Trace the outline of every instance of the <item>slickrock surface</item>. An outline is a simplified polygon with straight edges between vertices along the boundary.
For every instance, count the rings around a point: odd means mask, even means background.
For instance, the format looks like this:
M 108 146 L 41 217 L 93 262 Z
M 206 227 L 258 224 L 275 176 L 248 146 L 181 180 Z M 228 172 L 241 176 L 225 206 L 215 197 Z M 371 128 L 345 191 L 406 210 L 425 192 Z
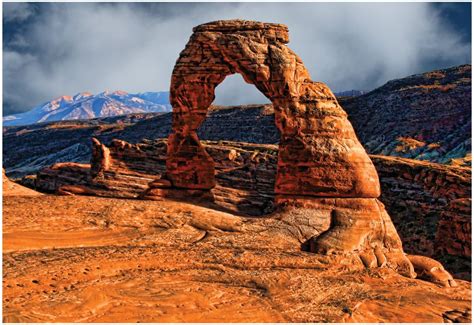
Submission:
M 288 218 L 245 218 L 194 205 L 166 200 L 152 201 L 44 195 L 40 197 L 4 197 L 3 234 L 3 320 L 7 322 L 199 322 L 414 322 L 471 321 L 471 283 L 459 280 L 457 288 L 446 288 L 426 281 L 404 277 L 388 269 L 365 269 L 360 260 L 319 255 L 299 250 L 300 235 L 308 232 L 310 228 L 297 226 Z
M 382 190 L 381 200 L 385 205 L 400 236 L 406 252 L 416 254 L 430 256 L 442 261 L 446 268 L 458 278 L 471 279 L 471 260 L 470 256 L 471 238 L 470 169 L 384 156 L 371 156 L 380 178 Z M 116 139 L 108 149 L 111 158 L 108 171 L 104 171 L 102 177 L 94 178 L 90 177 L 90 164 L 80 164 L 60 163 L 39 172 L 35 178 L 27 178 L 23 180 L 24 184 L 44 192 L 55 193 L 61 188 L 62 193 L 71 193 L 112 197 L 137 198 L 147 188 L 149 183 L 164 174 L 167 148 L 165 140 L 146 141 L 135 146 Z M 278 147 L 274 145 L 260 145 L 223 141 L 202 141 L 207 151 L 216 163 L 216 179 L 217 185 L 212 191 L 215 201 L 220 207 L 233 213 L 244 215 L 260 216 L 271 213 L 274 209 L 274 188 Z M 100 161 L 92 159 L 92 165 L 100 165 Z
M 2 178 L 3 196 L 35 196 L 42 195 L 42 194 L 29 188 L 23 186 L 11 181 L 6 175 L 4 169 L 2 169 Z
M 471 153 L 471 65 L 461 65 L 450 69 L 438 70 L 390 81 L 383 86 L 361 96 L 341 100 L 341 104 L 347 112 L 360 140 L 369 153 L 427 160 L 443 163 L 449 163 L 452 158 L 462 158 Z M 464 162 L 470 164 L 470 158 Z

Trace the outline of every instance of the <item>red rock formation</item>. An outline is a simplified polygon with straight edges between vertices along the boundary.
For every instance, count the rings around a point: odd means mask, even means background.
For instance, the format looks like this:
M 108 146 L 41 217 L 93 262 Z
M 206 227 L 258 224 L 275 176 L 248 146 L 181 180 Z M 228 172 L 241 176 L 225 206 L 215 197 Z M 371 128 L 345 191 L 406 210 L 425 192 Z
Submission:
M 173 108 L 172 132 L 169 136 L 165 175 L 150 183 L 143 197 L 150 198 L 174 196 L 183 199 L 192 197 L 203 198 L 212 198 L 211 189 L 215 187 L 214 161 L 200 142 L 196 131 L 203 121 L 214 98 L 215 87 L 221 83 L 228 74 L 241 73 L 246 81 L 253 84 L 272 101 L 275 112 L 275 121 L 281 135 L 275 184 L 276 202 L 279 207 L 277 214 L 289 214 L 304 225 L 316 223 L 327 225 L 323 229 L 310 228 L 303 239 L 310 240 L 311 251 L 326 254 L 334 253 L 357 255 L 366 267 L 389 267 L 409 277 L 416 277 L 414 267 L 404 254 L 401 241 L 394 226 L 383 205 L 377 199 L 380 194 L 380 184 L 375 168 L 356 136 L 347 116 L 328 87 L 321 83 L 312 81 L 300 58 L 285 45 L 288 41 L 288 29 L 283 25 L 234 20 L 230 21 L 219 21 L 198 26 L 179 58 L 173 72 L 170 97 Z M 113 159 L 108 149 L 94 140 L 94 158 L 99 163 L 90 170 L 97 185 L 110 170 Z M 425 270 L 426 263 L 420 263 L 422 272 L 426 271 L 435 279 L 451 284 L 446 278 L 438 279 L 442 274 Z M 135 147 L 124 142 L 116 143 L 122 152 Z M 82 194 L 90 192 L 84 188 L 69 187 L 63 191 L 77 190 Z M 235 152 L 228 155 L 231 161 L 237 157 Z M 137 156 L 138 162 L 143 157 Z
M 6 175 L 5 173 L 5 169 L 2 168 L 2 195 L 5 196 L 34 196 L 43 195 L 40 193 L 35 191 L 11 181 Z
M 441 218 L 437 227 L 436 240 L 436 250 L 441 254 L 447 254 L 460 256 L 471 259 L 472 245 L 471 240 L 471 209 L 472 203 L 470 198 L 460 198 L 451 201 L 449 204 L 447 209 L 441 213 Z
M 383 206 L 376 199 L 380 194 L 379 180 L 376 170 L 356 136 L 347 116 L 328 87 L 322 83 L 312 81 L 301 59 L 285 45 L 289 41 L 288 30 L 285 25 L 236 20 L 214 22 L 194 27 L 194 32 L 185 48 L 181 53 L 173 71 L 170 95 L 173 112 L 172 132 L 168 140 L 168 152 L 166 178 L 170 180 L 174 189 L 150 188 L 145 197 L 174 195 L 176 189 L 187 189 L 181 197 L 188 195 L 189 191 L 212 189 L 215 185 L 213 160 L 200 143 L 196 131 L 205 118 L 209 107 L 214 99 L 214 90 L 229 74 L 240 73 L 246 82 L 254 84 L 272 103 L 275 111 L 275 122 L 280 132 L 279 150 L 275 189 L 277 205 L 296 208 L 298 212 L 302 203 L 309 212 L 303 212 L 301 217 L 308 222 L 315 218 L 325 218 L 329 228 L 322 233 L 312 233 L 312 250 L 317 252 L 358 253 L 367 267 L 386 265 L 410 277 L 415 277 L 412 265 L 403 254 L 401 241 Z
M 455 271 L 457 278 L 470 279 L 471 265 L 471 169 L 395 157 L 379 156 L 372 155 L 371 158 L 374 163 L 381 178 L 382 190 L 383 195 L 381 199 L 386 206 L 395 224 L 403 242 L 405 251 L 411 254 L 430 256 L 443 262 L 450 271 Z
M 214 98 L 214 89 L 230 74 L 241 73 L 246 82 L 254 84 L 262 93 L 272 101 L 275 111 L 275 121 L 281 135 L 275 191 L 279 194 L 298 195 L 308 195 L 324 197 L 363 197 L 374 198 L 380 195 L 377 173 L 356 136 L 347 116 L 328 87 L 322 83 L 312 81 L 300 58 L 285 45 L 289 40 L 287 26 L 248 21 L 233 20 L 213 22 L 195 27 L 194 32 L 185 48 L 181 53 L 173 71 L 170 97 L 173 108 L 173 130 L 170 136 L 167 165 L 167 175 L 175 188 L 200 189 L 209 190 L 215 186 L 213 161 L 199 142 L 196 131 L 203 121 Z

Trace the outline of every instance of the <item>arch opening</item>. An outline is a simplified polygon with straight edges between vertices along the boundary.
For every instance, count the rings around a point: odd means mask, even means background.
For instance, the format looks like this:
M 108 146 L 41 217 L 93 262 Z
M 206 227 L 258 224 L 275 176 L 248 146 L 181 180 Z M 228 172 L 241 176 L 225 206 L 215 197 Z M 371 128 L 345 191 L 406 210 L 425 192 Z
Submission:
M 216 106 L 237 106 L 259 104 L 257 105 L 271 104 L 271 101 L 255 87 L 255 85 L 246 83 L 242 76 L 238 73 L 229 75 L 217 86 L 214 92 L 215 98 L 211 105 Z
M 274 189 L 276 177 L 278 146 L 280 135 L 275 123 L 273 107 L 269 99 L 262 94 L 254 84 L 248 84 L 238 72 L 228 76 L 215 88 L 215 98 L 207 114 L 206 118 L 198 129 L 197 133 L 206 151 L 214 158 L 216 186 L 211 190 L 215 203 L 222 208 L 247 216 L 261 216 L 272 213 L 275 207 L 274 200 Z M 220 107 L 219 103 L 225 104 Z

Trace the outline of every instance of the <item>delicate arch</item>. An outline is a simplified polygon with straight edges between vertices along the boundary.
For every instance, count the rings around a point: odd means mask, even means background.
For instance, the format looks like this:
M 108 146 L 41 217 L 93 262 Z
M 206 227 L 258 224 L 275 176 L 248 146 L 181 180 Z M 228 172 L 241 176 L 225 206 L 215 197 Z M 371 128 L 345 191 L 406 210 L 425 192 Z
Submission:
M 273 104 L 275 112 L 275 122 L 281 134 L 275 192 L 280 195 L 306 195 L 324 197 L 378 197 L 380 193 L 378 177 L 374 167 L 358 140 L 345 113 L 328 87 L 322 83 L 312 81 L 301 59 L 285 45 L 289 42 L 286 25 L 237 20 L 213 22 L 195 27 L 194 32 L 174 67 L 171 83 L 170 98 L 173 109 L 173 123 L 168 142 L 167 177 L 176 188 L 208 190 L 215 186 L 214 173 L 214 163 L 199 141 L 196 131 L 206 117 L 207 111 L 214 99 L 215 88 L 230 74 L 240 73 L 246 82 L 255 85 Z

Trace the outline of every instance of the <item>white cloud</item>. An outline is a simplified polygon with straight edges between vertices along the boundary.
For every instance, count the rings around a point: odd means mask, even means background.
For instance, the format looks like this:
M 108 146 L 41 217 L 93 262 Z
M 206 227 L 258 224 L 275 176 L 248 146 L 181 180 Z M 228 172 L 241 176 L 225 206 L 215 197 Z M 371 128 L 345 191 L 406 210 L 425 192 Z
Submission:
M 149 91 L 167 90 L 175 61 L 192 33 L 192 27 L 211 20 L 241 18 L 288 24 L 290 31 L 290 46 L 304 61 L 314 80 L 326 82 L 335 91 L 354 89 L 371 89 L 389 80 L 433 68 L 437 65 L 446 66 L 470 62 L 470 44 L 463 44 L 455 32 L 441 20 L 437 12 L 428 3 L 244 3 L 168 4 L 163 7 L 139 4 L 84 4 L 50 3 L 48 9 L 42 11 L 21 37 L 22 44 L 28 44 L 31 55 L 22 55 L 9 50 L 4 58 L 4 97 L 9 104 L 21 110 L 27 110 L 39 103 L 61 95 L 87 91 L 96 93 L 104 90 Z M 217 90 L 217 104 L 229 104 L 262 102 L 262 96 L 248 87 L 240 78 L 230 77 Z M 4 15 L 13 12 L 10 7 Z

